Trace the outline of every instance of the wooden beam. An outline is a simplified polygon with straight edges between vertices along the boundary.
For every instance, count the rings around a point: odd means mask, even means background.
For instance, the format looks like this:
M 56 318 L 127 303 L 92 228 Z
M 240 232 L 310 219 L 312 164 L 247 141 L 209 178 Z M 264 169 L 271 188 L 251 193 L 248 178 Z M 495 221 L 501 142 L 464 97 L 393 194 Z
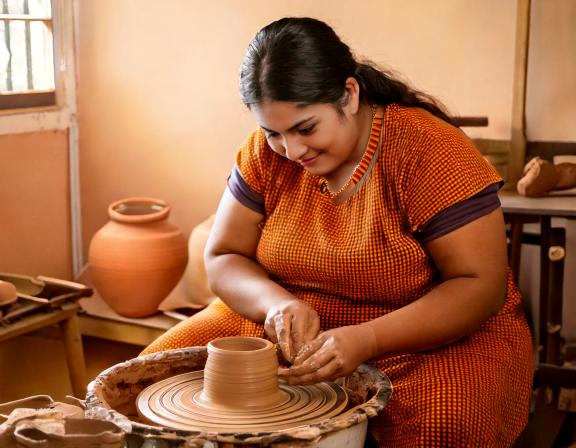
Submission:
M 513 89 L 513 98 L 511 124 L 511 151 L 509 159 L 508 172 L 508 177 L 507 181 L 515 188 L 516 183 L 522 176 L 522 170 L 525 163 L 526 149 L 525 114 L 526 99 L 527 69 L 529 46 L 530 22 L 530 12 L 531 0 L 517 0 L 516 42 L 515 47 L 515 59 Z

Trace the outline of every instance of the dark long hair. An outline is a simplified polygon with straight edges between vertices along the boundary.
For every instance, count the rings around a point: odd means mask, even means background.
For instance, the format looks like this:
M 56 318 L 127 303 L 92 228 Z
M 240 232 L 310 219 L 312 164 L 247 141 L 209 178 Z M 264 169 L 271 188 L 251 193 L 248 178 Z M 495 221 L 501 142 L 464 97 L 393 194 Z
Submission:
M 436 100 L 426 94 L 413 89 L 406 84 L 369 61 L 357 61 L 349 48 L 326 23 L 312 18 L 299 18 L 287 17 L 271 23 L 259 31 L 250 43 L 241 68 L 240 92 L 243 103 L 248 107 L 266 100 L 295 102 L 303 104 L 330 103 L 340 109 L 344 96 L 346 79 L 353 76 L 360 85 L 360 101 L 366 104 L 378 104 L 386 106 L 391 103 L 397 103 L 405 106 L 421 108 L 450 123 L 453 122 Z

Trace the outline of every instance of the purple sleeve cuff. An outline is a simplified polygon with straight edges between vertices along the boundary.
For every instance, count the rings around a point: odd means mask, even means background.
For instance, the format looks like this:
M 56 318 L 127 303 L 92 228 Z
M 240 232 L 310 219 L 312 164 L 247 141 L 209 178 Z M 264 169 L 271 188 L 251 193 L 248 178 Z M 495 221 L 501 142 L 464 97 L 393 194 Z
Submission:
M 228 187 L 233 196 L 241 203 L 254 211 L 263 215 L 265 214 L 264 201 L 258 194 L 253 191 L 242 177 L 236 165 L 234 166 L 230 175 L 228 178 Z
M 500 201 L 497 192 L 502 185 L 502 181 L 490 185 L 475 195 L 465 200 L 451 206 L 440 212 L 431 219 L 415 236 L 422 243 L 429 242 L 453 231 L 487 214 L 500 207 Z

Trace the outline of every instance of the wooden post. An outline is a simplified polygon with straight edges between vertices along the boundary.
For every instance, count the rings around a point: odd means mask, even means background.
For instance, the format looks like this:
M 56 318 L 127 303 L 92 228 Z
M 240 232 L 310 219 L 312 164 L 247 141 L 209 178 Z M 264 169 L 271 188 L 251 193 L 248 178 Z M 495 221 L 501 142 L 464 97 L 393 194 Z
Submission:
M 516 37 L 515 52 L 515 59 L 513 89 L 513 98 L 511 128 L 511 144 L 507 175 L 508 184 L 515 189 L 517 181 L 522 177 L 522 170 L 525 163 L 526 149 L 525 114 L 526 99 L 527 67 L 529 43 L 530 25 L 530 10 L 531 0 L 517 0 L 517 7 Z

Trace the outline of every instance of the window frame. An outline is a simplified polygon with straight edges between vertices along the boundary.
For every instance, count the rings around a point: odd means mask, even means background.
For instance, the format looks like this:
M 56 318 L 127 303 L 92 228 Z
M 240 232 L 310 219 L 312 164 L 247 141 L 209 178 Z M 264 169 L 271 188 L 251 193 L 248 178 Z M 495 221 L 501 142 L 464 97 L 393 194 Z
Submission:
M 17 112 L 24 112 L 31 109 L 40 108 L 45 108 L 61 106 L 60 96 L 59 93 L 63 88 L 61 72 L 58 68 L 60 65 L 60 56 L 62 28 L 60 22 L 60 14 L 62 11 L 62 5 L 61 0 L 50 0 L 51 18 L 34 17 L 28 18 L 24 16 L 13 14 L 17 20 L 41 21 L 48 24 L 52 37 L 54 88 L 53 90 L 37 90 L 26 92 L 20 92 L 14 93 L 6 92 L 0 93 L 0 115 L 10 111 Z

